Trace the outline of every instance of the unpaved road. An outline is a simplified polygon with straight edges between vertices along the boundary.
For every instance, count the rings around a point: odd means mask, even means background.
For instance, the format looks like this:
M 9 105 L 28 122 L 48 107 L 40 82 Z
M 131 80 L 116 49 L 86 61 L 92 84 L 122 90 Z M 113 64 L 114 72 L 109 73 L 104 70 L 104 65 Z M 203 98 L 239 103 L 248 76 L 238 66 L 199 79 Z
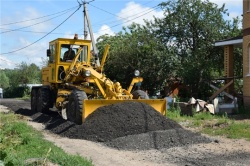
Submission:
M 45 129 L 44 121 L 40 119 L 40 122 L 32 120 L 25 112 L 29 111 L 30 107 L 29 101 L 16 100 L 12 99 L 0 99 L 0 110 L 3 111 L 7 109 L 6 107 L 18 113 L 23 113 L 27 118 L 27 122 L 35 128 L 44 134 L 44 138 L 52 142 L 63 149 L 67 152 L 73 154 L 78 154 L 89 159 L 91 159 L 96 166 L 137 166 L 141 165 L 146 166 L 170 166 L 174 165 L 181 166 L 201 166 L 199 165 L 210 166 L 218 165 L 225 166 L 250 166 L 250 142 L 246 141 L 242 139 L 238 140 L 233 140 L 220 137 L 210 137 L 213 141 L 210 143 L 206 143 L 192 144 L 179 147 L 164 148 L 160 149 L 140 150 L 120 150 L 108 147 L 103 144 L 80 139 L 71 139 L 66 137 L 62 137 L 56 134 L 51 133 L 51 131 Z

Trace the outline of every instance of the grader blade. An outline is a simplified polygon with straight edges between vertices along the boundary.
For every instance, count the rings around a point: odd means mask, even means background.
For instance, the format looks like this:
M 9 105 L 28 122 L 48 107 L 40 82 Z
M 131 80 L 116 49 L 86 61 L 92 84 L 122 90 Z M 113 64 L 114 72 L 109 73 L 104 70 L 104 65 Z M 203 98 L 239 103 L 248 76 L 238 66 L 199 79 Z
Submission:
M 83 108 L 82 119 L 84 122 L 84 119 L 92 113 L 98 108 L 104 106 L 118 103 L 125 102 L 142 102 L 147 104 L 154 108 L 154 109 L 162 114 L 162 115 L 166 115 L 166 100 L 164 99 L 140 99 L 136 100 L 83 100 Z

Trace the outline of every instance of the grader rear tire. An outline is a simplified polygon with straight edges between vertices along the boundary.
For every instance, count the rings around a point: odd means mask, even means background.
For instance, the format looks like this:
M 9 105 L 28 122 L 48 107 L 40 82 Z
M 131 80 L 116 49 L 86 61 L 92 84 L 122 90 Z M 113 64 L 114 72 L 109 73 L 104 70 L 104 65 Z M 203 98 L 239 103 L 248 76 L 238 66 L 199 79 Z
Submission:
M 149 99 L 149 98 L 148 94 L 144 91 L 140 90 L 136 90 L 131 94 L 133 95 L 133 99 L 140 99 L 138 98 L 143 99 Z
M 71 93 L 69 97 L 69 101 L 67 105 L 66 111 L 67 117 L 68 120 L 73 122 L 79 125 L 82 124 L 82 118 L 83 104 L 83 100 L 88 100 L 87 96 L 85 92 L 77 89 L 74 89 Z
M 47 113 L 49 112 L 49 108 L 51 104 L 50 105 L 51 101 L 51 93 L 49 88 L 47 87 L 43 87 L 39 88 L 37 95 L 37 110 L 38 112 Z

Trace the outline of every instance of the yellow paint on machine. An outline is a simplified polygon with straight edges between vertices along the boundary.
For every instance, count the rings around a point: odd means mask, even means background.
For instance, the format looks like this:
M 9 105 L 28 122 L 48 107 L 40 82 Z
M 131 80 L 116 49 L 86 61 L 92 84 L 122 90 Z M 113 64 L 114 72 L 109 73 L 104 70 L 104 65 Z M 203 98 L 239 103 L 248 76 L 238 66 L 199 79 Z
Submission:
M 124 102 L 140 102 L 145 103 L 149 105 L 155 109 L 155 110 L 159 112 L 163 115 L 166 115 L 166 100 L 164 99 L 147 99 L 129 100 L 115 100 L 109 99 L 111 100 L 99 99 L 101 100 L 96 99 L 94 100 L 83 100 L 83 107 L 82 120 L 83 120 L 96 110 L 97 108 L 108 105 Z

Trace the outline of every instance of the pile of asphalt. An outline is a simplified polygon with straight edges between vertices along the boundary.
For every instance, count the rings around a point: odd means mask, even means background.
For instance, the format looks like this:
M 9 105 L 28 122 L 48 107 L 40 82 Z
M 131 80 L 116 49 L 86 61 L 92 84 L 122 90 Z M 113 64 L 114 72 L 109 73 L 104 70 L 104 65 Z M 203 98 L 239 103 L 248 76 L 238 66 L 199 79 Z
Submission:
M 96 142 L 100 142 L 110 147 L 129 150 L 137 150 L 158 149 L 176 147 L 199 143 L 207 143 L 212 141 L 198 133 L 194 133 L 188 130 L 183 129 L 178 123 L 165 117 L 148 105 L 140 102 L 124 102 L 120 103 L 101 107 L 86 118 L 85 122 L 81 125 L 77 125 L 72 122 L 64 120 L 57 114 L 48 114 L 36 113 L 29 115 L 34 121 L 45 124 L 47 130 L 64 137 L 79 139 L 84 139 Z M 24 113 L 26 110 L 20 110 Z

